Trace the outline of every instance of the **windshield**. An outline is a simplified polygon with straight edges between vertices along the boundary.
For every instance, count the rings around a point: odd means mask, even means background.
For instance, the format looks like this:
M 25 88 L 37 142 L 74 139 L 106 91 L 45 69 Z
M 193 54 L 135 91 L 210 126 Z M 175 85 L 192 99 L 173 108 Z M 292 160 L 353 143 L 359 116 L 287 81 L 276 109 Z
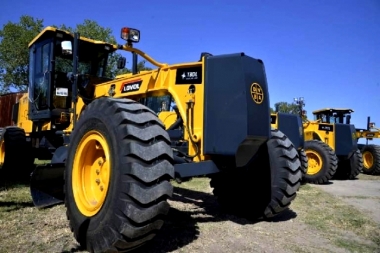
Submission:
M 112 78 L 106 68 L 108 60 L 109 53 L 105 50 L 104 46 L 98 45 L 83 41 L 80 41 L 79 49 L 78 62 L 78 74 L 85 75 L 90 75 L 96 77 Z M 71 55 L 63 54 L 61 43 L 63 41 L 57 40 L 55 46 L 56 50 L 55 59 L 55 70 L 59 72 L 67 73 L 72 72 L 73 68 L 73 56 Z
M 341 114 L 335 113 L 331 115 L 329 114 L 318 114 L 314 116 L 315 121 L 316 120 L 320 119 L 322 123 L 331 123 L 329 124 L 342 123 L 342 124 L 344 123 L 348 124 L 349 120 L 349 119 L 346 118 L 349 117 L 349 114 Z
M 59 56 L 57 57 L 56 58 L 56 71 L 65 73 L 72 72 L 73 68 L 73 60 L 71 59 L 63 58 Z M 78 64 L 78 74 L 83 74 L 83 75 L 87 74 L 91 74 L 91 62 L 85 62 L 79 61 Z
M 77 85 L 79 92 L 79 96 L 87 98 L 92 98 L 94 94 L 94 86 L 100 83 L 113 79 L 110 73 L 107 69 L 108 58 L 110 54 L 108 48 L 103 44 L 97 44 L 80 40 L 79 42 L 77 68 Z M 67 101 L 71 100 L 72 85 L 73 77 L 73 54 L 67 54 L 66 51 L 62 50 L 62 40 L 57 40 L 55 43 L 55 67 L 54 84 L 53 89 L 57 89 L 53 95 L 53 106 L 56 108 L 68 108 L 71 106 Z M 68 94 L 68 99 L 65 100 L 61 98 L 61 92 Z

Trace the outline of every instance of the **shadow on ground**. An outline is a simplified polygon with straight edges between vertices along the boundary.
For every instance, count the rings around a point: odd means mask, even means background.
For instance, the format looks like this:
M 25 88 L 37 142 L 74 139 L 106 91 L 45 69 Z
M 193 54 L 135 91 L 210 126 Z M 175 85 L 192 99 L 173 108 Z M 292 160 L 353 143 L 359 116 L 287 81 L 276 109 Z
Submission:
M 241 225 L 250 225 L 266 221 L 262 219 L 250 220 L 229 214 L 223 212 L 212 194 L 175 187 L 171 201 L 179 202 L 187 204 L 192 204 L 188 209 L 184 208 L 186 210 L 179 210 L 174 207 L 170 209 L 167 219 L 162 228 L 158 233 L 156 237 L 146 245 L 138 249 L 136 252 L 141 253 L 145 252 L 159 253 L 175 251 L 189 244 L 197 239 L 199 235 L 199 229 L 198 224 L 203 223 L 227 221 L 231 221 Z M 297 216 L 295 212 L 289 209 L 267 221 L 269 222 L 281 222 L 293 219 Z
M 31 202 L 22 202 L 4 201 L 0 201 L 0 209 L 2 209 L 2 212 L 10 212 L 18 210 L 24 208 L 28 207 L 32 207 L 35 205 Z
M 29 176 L 21 175 L 23 176 L 17 175 L 17 171 L 10 173 L 9 171 L 5 170 L 2 168 L 0 168 L 0 191 L 7 190 L 11 189 L 18 186 L 24 186 L 29 187 L 30 183 L 30 176 Z

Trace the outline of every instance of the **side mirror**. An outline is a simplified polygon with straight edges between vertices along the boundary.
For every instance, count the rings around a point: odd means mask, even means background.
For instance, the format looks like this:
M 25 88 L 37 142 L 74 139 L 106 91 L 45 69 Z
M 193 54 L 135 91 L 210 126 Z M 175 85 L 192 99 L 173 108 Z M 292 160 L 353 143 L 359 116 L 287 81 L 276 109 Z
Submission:
M 126 64 L 126 58 L 124 57 L 120 57 L 117 62 L 117 68 L 120 69 L 124 69 Z
M 62 54 L 65 55 L 72 55 L 72 45 L 71 41 L 62 41 L 61 44 L 62 50 Z

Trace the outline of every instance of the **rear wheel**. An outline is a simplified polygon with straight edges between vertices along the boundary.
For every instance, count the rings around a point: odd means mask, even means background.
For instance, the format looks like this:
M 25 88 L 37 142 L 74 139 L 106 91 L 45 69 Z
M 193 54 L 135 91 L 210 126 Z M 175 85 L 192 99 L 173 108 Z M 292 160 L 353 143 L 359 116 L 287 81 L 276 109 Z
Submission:
M 336 173 L 338 161 L 337 157 L 332 149 L 325 143 L 318 140 L 312 140 L 304 142 L 306 143 L 304 148 L 308 159 L 308 167 L 307 172 L 304 177 L 304 181 L 308 183 L 320 184 L 327 183 L 334 175 Z
M 302 179 L 303 179 L 307 172 L 308 166 L 308 159 L 306 153 L 304 149 L 300 149 L 298 153 L 299 153 L 299 158 L 301 163 Z
M 376 175 L 380 175 L 380 146 L 376 145 L 366 145 L 362 148 L 363 164 L 363 174 Z
M 89 104 L 79 119 L 72 135 L 65 174 L 65 203 L 70 226 L 78 242 L 90 252 L 102 252 L 127 251 L 137 248 L 153 238 L 162 225 L 169 208 L 167 200 L 172 194 L 173 188 L 169 181 L 174 177 L 173 156 L 170 146 L 170 139 L 162 124 L 151 110 L 140 104 L 128 99 L 120 99 L 100 98 Z
M 346 180 L 347 179 L 354 179 L 362 172 L 363 168 L 363 158 L 361 153 L 360 150 L 356 150 L 352 156 L 348 159 L 343 160 L 338 162 L 338 166 L 337 171 L 334 176 L 335 177 L 333 178 Z
M 30 144 L 26 141 L 26 137 L 25 132 L 22 128 L 12 126 L 4 128 L 0 137 L 0 152 L 1 180 L 5 182 L 14 181 L 23 181 L 29 179 L 30 174 L 33 170 L 34 158 Z
M 262 146 L 258 152 L 258 157 L 253 163 L 242 169 L 233 169 L 219 173 L 212 177 L 210 184 L 214 189 L 213 192 L 217 198 L 223 209 L 229 212 L 255 219 L 260 217 L 269 218 L 274 216 L 287 209 L 296 195 L 297 190 L 299 189 L 302 176 L 300 161 L 297 151 L 291 142 L 283 133 L 278 130 L 272 130 L 272 137 L 266 144 Z

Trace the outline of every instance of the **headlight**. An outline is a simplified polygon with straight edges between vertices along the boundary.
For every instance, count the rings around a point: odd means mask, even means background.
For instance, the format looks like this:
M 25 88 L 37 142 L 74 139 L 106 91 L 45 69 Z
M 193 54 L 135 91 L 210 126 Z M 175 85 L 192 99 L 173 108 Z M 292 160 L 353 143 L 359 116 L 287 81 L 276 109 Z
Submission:
M 129 42 L 131 42 L 135 43 L 139 42 L 140 38 L 140 31 L 136 29 L 125 27 L 124 26 L 121 30 L 121 38 Z

